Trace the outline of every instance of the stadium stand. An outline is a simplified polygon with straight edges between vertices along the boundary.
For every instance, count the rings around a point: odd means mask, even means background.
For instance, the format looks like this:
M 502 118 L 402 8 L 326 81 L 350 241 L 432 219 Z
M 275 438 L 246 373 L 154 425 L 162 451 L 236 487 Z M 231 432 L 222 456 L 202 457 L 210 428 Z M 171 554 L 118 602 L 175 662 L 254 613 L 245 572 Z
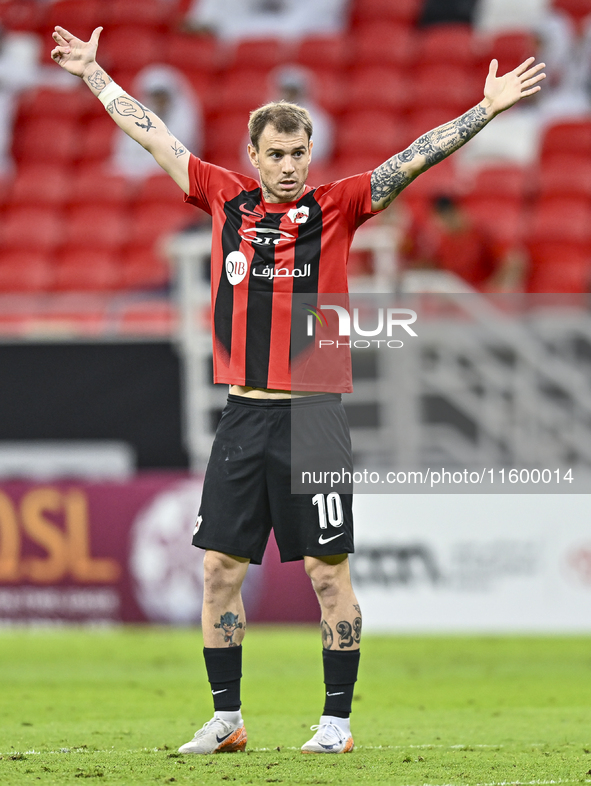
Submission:
M 419 0 L 351 0 L 346 34 L 309 33 L 288 43 L 277 38 L 250 39 L 229 44 L 210 35 L 185 32 L 179 24 L 189 5 L 185 2 L 114 0 L 59 0 L 50 4 L 10 0 L 0 3 L 0 21 L 9 30 L 39 33 L 48 48 L 50 31 L 58 23 L 86 37 L 98 23 L 105 27 L 101 42 L 101 61 L 128 90 L 144 66 L 157 62 L 173 65 L 188 78 L 204 109 L 205 159 L 241 171 L 248 171 L 241 153 L 249 110 L 268 99 L 268 78 L 276 66 L 290 61 L 309 68 L 315 81 L 314 100 L 333 117 L 337 136 L 333 158 L 312 169 L 313 184 L 371 169 L 436 125 L 441 125 L 479 100 L 489 57 L 500 59 L 500 71 L 511 69 L 536 47 L 535 30 L 529 26 L 501 30 L 493 25 L 485 36 L 465 23 L 431 24 L 423 29 L 417 24 L 425 4 Z M 0 291 L 26 292 L 76 289 L 104 291 L 162 288 L 171 276 L 160 250 L 165 234 L 199 220 L 199 212 L 184 205 L 178 188 L 167 176 L 157 174 L 139 183 L 112 174 L 106 167 L 114 149 L 115 126 L 87 90 L 74 83 L 57 87 L 41 85 L 24 91 L 19 98 L 13 146 L 16 173 L 0 182 Z M 523 245 L 529 253 L 528 292 L 550 287 L 588 289 L 591 252 L 591 115 L 575 119 L 557 117 L 544 131 L 538 162 L 532 168 L 499 164 L 465 176 L 451 160 L 437 166 L 410 186 L 400 202 L 419 215 L 436 193 L 457 194 L 468 213 L 505 243 Z M 553 6 L 574 18 L 580 31 L 590 10 L 588 0 L 554 0 Z M 96 232 L 98 217 L 108 225 L 109 231 Z

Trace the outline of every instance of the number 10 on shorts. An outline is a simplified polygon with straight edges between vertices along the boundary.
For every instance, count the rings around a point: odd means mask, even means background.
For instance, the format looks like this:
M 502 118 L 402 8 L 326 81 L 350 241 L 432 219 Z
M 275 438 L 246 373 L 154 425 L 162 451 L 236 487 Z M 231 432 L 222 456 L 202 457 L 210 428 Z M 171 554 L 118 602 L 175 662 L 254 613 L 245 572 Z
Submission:
M 312 500 L 312 504 L 318 507 L 319 525 L 321 529 L 327 529 L 329 523 L 335 527 L 341 527 L 344 521 L 342 505 L 340 494 L 333 492 L 325 496 L 324 494 L 316 494 Z

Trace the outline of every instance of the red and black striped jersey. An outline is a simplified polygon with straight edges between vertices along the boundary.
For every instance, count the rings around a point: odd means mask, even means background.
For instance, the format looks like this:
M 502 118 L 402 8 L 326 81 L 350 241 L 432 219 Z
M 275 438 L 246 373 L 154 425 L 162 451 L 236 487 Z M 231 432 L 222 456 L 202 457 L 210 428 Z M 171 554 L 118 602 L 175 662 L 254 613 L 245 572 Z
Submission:
M 270 203 L 265 201 L 259 183 L 252 178 L 231 172 L 191 156 L 189 165 L 190 193 L 185 199 L 213 216 L 211 269 L 214 382 L 283 390 L 292 390 L 290 359 L 292 300 L 294 293 L 347 293 L 347 257 L 355 230 L 373 214 L 371 206 L 370 171 L 316 188 L 307 186 L 302 196 L 294 203 Z M 330 386 L 299 385 L 298 389 L 339 392 L 352 390 L 350 380 L 347 384 L 340 383 L 337 390 Z

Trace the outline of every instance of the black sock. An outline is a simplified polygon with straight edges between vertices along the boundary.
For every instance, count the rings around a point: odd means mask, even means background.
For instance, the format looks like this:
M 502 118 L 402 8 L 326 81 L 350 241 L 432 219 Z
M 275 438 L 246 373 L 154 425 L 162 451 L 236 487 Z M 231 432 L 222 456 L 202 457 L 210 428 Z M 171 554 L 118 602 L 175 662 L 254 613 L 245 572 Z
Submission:
M 343 718 L 348 718 L 351 712 L 354 685 L 357 679 L 360 654 L 359 650 L 347 651 L 339 651 L 324 649 L 323 654 L 324 679 L 326 690 L 326 694 L 323 715 L 330 715 Z
M 210 683 L 213 697 L 215 711 L 238 711 L 241 705 L 240 694 L 240 687 L 242 655 L 242 645 L 236 647 L 214 648 L 204 648 L 203 650 L 208 679 Z

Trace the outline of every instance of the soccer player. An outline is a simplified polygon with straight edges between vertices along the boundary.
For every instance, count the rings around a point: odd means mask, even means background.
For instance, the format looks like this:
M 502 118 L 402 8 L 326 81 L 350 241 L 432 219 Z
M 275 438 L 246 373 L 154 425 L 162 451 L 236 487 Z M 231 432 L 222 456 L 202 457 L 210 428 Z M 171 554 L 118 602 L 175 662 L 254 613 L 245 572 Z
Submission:
M 353 550 L 351 494 L 290 494 L 290 414 L 304 411 L 316 428 L 343 449 L 343 462 L 351 461 L 348 428 L 340 400 L 341 383 L 300 384 L 292 391 L 290 360 L 290 305 L 296 293 L 346 293 L 346 265 L 353 234 L 362 222 L 388 206 L 414 178 L 461 147 L 499 113 L 540 89 L 543 64 L 533 66 L 533 57 L 503 77 L 497 77 L 497 61 L 492 60 L 481 102 L 458 118 L 427 133 L 373 171 L 315 188 L 306 185 L 312 150 L 312 125 L 306 109 L 284 102 L 268 104 L 251 113 L 249 156 L 260 180 L 230 172 L 197 159 L 168 130 L 161 119 L 114 83 L 95 60 L 101 27 L 85 43 L 60 26 L 55 28 L 52 58 L 67 71 L 82 78 L 120 127 L 147 150 L 185 193 L 185 200 L 212 214 L 212 319 L 214 354 L 214 382 L 230 384 L 230 394 L 217 431 L 207 470 L 193 544 L 205 549 L 203 618 L 204 658 L 214 702 L 214 716 L 179 751 L 200 754 L 244 749 L 247 737 L 240 709 L 241 647 L 246 625 L 240 590 L 250 562 L 260 563 L 272 525 L 283 561 L 302 559 L 320 603 L 325 691 L 325 707 L 313 737 L 301 747 L 304 753 L 347 753 L 354 747 L 348 720 L 359 661 L 361 613 L 350 582 L 348 556 Z

